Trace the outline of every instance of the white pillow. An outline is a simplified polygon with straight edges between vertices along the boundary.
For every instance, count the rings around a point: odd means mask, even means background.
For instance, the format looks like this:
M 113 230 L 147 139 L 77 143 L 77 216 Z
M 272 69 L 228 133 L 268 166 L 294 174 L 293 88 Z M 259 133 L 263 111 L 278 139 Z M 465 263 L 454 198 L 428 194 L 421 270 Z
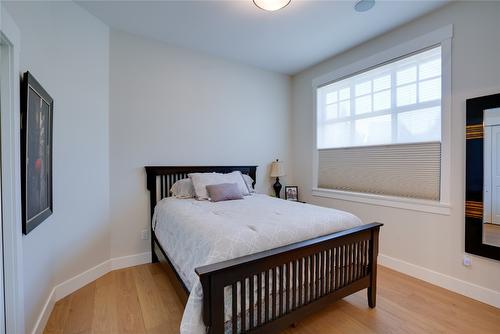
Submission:
M 255 189 L 253 188 L 253 184 L 254 180 L 248 175 L 246 174 L 242 174 L 243 177 L 248 189 L 250 193 L 255 193 Z
M 213 185 L 225 183 L 236 183 L 243 196 L 246 196 L 250 194 L 249 190 L 246 184 L 240 171 L 235 171 L 227 174 L 215 173 L 192 173 L 188 174 L 193 184 L 195 193 L 198 200 L 205 200 L 209 198 L 208 193 L 206 187 L 208 185 Z
M 192 181 L 188 178 L 186 178 L 178 181 L 174 183 L 170 190 L 170 191 L 174 197 L 178 198 L 194 198 L 195 196 L 195 192 Z

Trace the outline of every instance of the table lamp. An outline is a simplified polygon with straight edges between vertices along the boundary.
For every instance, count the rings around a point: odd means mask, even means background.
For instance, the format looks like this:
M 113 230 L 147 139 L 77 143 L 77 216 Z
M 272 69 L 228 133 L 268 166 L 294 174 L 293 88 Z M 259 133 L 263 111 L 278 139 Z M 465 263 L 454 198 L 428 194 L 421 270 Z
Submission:
M 272 177 L 276 177 L 276 181 L 273 186 L 275 193 L 277 198 L 280 198 L 280 192 L 282 188 L 282 186 L 279 181 L 279 177 L 284 176 L 285 176 L 285 171 L 283 163 L 276 159 L 276 161 L 272 162 L 270 176 Z

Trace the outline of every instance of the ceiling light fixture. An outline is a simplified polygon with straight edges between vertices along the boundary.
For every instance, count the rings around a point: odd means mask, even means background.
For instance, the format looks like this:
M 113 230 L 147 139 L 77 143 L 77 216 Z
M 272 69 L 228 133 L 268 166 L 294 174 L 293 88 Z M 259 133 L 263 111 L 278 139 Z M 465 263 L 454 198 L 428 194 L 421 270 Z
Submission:
M 375 0 L 360 0 L 354 5 L 354 9 L 358 12 L 365 12 L 371 9 L 375 4 Z
M 254 4 L 258 7 L 264 10 L 269 11 L 275 11 L 283 8 L 287 6 L 291 1 L 292 0 L 253 0 Z

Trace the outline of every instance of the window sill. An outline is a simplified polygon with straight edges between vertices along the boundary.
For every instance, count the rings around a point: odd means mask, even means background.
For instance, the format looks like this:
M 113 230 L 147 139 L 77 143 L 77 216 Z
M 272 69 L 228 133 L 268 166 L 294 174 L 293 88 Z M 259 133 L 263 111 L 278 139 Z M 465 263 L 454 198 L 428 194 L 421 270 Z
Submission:
M 317 188 L 312 188 L 312 195 L 318 197 L 324 197 L 347 201 L 389 207 L 422 212 L 444 215 L 451 215 L 451 208 L 449 204 L 441 202 L 429 200 L 423 200 L 381 195 L 361 193 L 337 190 Z

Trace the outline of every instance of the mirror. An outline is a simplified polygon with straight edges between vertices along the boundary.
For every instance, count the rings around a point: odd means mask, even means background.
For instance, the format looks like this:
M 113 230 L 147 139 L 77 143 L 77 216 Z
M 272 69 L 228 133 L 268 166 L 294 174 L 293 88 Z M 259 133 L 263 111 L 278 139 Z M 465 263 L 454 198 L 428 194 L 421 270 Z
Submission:
M 484 149 L 483 170 L 483 227 L 483 243 L 495 246 L 500 246 L 500 108 L 485 109 L 483 113 L 484 134 L 483 145 Z
M 466 100 L 467 109 L 466 124 L 466 165 L 465 210 L 465 251 L 469 253 L 500 260 L 500 93 Z

